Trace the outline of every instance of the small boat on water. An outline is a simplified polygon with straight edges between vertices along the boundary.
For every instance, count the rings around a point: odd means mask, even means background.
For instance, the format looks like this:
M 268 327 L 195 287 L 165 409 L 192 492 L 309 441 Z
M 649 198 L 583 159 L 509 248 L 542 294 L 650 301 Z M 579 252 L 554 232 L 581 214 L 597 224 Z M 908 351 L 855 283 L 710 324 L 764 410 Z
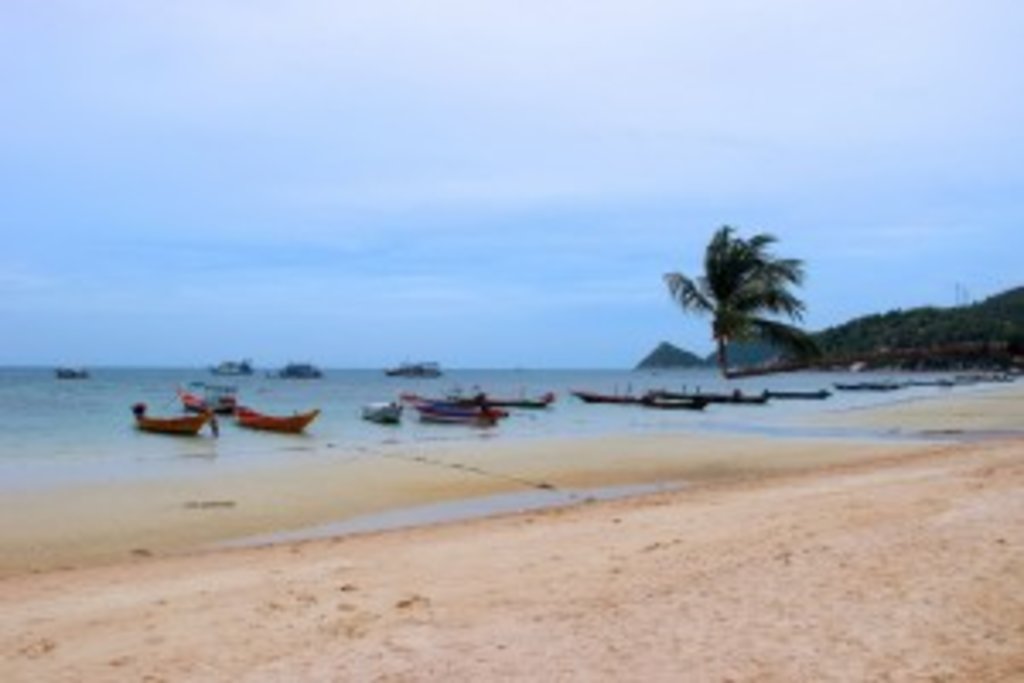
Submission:
M 237 387 L 228 385 L 207 384 L 200 382 L 190 384 L 192 388 L 204 391 L 202 395 L 179 388 L 177 392 L 185 411 L 198 413 L 209 412 L 220 414 L 233 414 L 238 406 L 237 397 Z
M 362 407 L 361 414 L 363 419 L 380 424 L 386 424 L 391 425 L 400 423 L 403 410 L 403 406 L 397 402 L 375 402 L 367 404 Z
M 143 431 L 180 436 L 196 436 L 203 426 L 215 418 L 211 412 L 206 412 L 195 415 L 174 417 L 150 417 L 146 415 L 147 406 L 143 403 L 138 403 L 132 406 L 132 411 L 135 417 L 137 428 Z
M 210 367 L 210 372 L 215 375 L 222 376 L 247 376 L 252 375 L 254 371 L 251 359 L 245 359 L 240 361 L 224 361 L 215 366 Z
M 509 417 L 509 412 L 486 402 L 482 393 L 470 398 L 452 396 L 445 398 L 434 398 L 426 397 L 413 393 L 406 392 L 399 395 L 400 400 L 418 410 L 422 421 L 435 421 L 442 422 L 459 420 L 440 419 L 460 415 L 476 416 L 483 412 L 487 419 L 491 418 L 500 419 Z M 428 415 L 428 419 L 423 420 L 423 408 L 440 410 L 444 415 Z M 434 417 L 440 418 L 435 420 L 429 419 Z
M 764 395 L 769 399 L 792 400 L 821 400 L 829 398 L 832 394 L 825 389 L 814 391 L 803 391 L 765 390 Z
M 479 391 L 470 396 L 464 395 L 458 392 L 449 395 L 445 401 L 461 405 L 481 405 L 496 408 L 531 409 L 547 409 L 556 399 L 556 395 L 552 392 L 548 392 L 536 398 L 521 397 L 517 398 L 497 398 L 487 393 Z
M 439 377 L 443 374 L 438 363 L 434 362 L 419 362 L 413 363 L 405 362 L 395 367 L 384 370 L 387 376 L 417 378 L 435 378 Z
M 82 368 L 60 367 L 55 369 L 55 375 L 57 379 L 66 380 L 73 380 L 88 379 L 90 375 L 86 369 Z
M 494 426 L 501 418 L 508 416 L 506 412 L 493 408 L 468 405 L 462 405 L 445 402 L 420 402 L 411 404 L 418 411 L 421 422 L 443 424 L 460 424 L 484 427 Z
M 317 379 L 322 378 L 323 372 L 315 366 L 309 363 L 289 363 L 277 373 L 277 377 L 285 379 Z
M 577 390 L 569 392 L 586 403 L 597 404 L 610 404 L 633 405 L 641 403 L 642 399 L 631 395 L 607 394 L 603 394 L 596 392 Z
M 239 426 L 252 429 L 288 433 L 301 433 L 320 413 L 320 409 L 315 409 L 307 412 L 284 416 L 269 415 L 261 413 L 246 407 L 238 407 L 235 412 L 236 421 Z
M 848 383 L 834 383 L 834 387 L 838 390 L 843 391 L 884 392 L 893 391 L 904 388 L 903 384 L 886 380 L 885 382 L 870 382 Z
M 746 405 L 762 405 L 768 403 L 769 397 L 764 394 L 745 394 L 738 389 L 732 392 L 725 393 L 687 392 L 673 392 L 665 390 L 652 391 L 648 394 L 664 399 L 685 400 L 702 400 L 708 403 Z
M 536 398 L 496 398 L 489 395 L 485 394 L 484 399 L 485 405 L 501 408 L 528 409 L 545 409 L 555 402 L 557 396 L 552 392 L 548 392 Z
M 641 398 L 640 403 L 643 407 L 666 410 L 690 410 L 699 411 L 704 409 L 708 405 L 708 401 L 701 398 L 693 398 L 693 397 L 681 399 L 667 398 L 660 396 L 655 393 L 650 393 Z

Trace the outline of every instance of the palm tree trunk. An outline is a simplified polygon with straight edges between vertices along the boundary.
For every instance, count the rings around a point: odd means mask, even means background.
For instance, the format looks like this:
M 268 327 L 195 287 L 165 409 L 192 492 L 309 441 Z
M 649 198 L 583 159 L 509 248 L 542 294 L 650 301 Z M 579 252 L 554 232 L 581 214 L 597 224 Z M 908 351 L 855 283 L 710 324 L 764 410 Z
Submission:
M 727 342 L 725 338 L 720 337 L 716 339 L 717 345 L 717 363 L 720 371 L 725 379 L 729 379 L 727 351 Z

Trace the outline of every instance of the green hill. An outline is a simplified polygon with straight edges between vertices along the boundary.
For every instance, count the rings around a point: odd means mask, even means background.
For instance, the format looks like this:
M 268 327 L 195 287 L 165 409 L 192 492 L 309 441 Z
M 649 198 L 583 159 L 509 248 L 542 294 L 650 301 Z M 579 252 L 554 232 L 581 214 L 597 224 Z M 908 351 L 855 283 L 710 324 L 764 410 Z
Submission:
M 901 349 L 923 349 L 964 344 L 1007 344 L 1019 347 L 1024 341 L 1024 286 L 994 296 L 973 305 L 953 308 L 924 307 L 862 317 L 819 332 L 815 336 L 826 357 Z
M 732 343 L 729 347 L 729 363 L 740 373 L 819 367 L 842 366 L 857 362 L 879 367 L 942 368 L 1024 365 L 1024 287 L 1017 287 L 971 305 L 951 308 L 922 307 L 865 316 L 812 334 L 823 354 L 818 361 L 787 360 L 784 353 L 763 342 Z M 714 365 L 716 360 L 714 353 L 703 359 L 663 342 L 660 346 L 639 364 L 638 369 L 651 368 L 686 367 Z

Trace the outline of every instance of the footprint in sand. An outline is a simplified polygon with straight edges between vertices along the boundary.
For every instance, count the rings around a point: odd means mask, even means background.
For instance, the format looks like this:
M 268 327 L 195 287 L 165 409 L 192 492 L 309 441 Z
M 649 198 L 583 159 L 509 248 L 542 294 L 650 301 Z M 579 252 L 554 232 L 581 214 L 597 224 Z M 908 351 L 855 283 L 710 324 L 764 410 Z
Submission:
M 56 649 L 57 643 L 51 639 L 47 638 L 41 638 L 21 648 L 18 653 L 30 659 L 36 659 L 44 656 Z
M 399 600 L 395 605 L 396 608 L 404 610 L 415 608 L 427 608 L 431 605 L 429 598 L 419 595 L 413 595 L 409 597 Z

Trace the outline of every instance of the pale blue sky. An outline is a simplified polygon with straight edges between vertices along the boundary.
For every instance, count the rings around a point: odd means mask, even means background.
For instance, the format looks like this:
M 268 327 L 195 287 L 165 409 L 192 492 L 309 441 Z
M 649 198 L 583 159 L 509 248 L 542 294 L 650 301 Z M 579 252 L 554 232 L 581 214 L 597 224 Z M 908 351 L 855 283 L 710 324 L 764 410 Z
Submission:
M 1024 3 L 993 0 L 690 0 L 463 2 L 226 1 L 5 0 L 0 6 L 0 277 L 0 364 L 204 364 L 247 355 L 264 367 L 299 358 L 332 367 L 376 367 L 418 357 L 460 367 L 629 367 L 662 339 L 705 353 L 711 347 L 705 323 L 675 311 L 660 279 L 667 270 L 697 271 L 706 239 L 722 223 L 778 235 L 781 253 L 807 260 L 808 327 L 815 329 L 889 308 L 952 304 L 959 283 L 976 299 L 1022 283 L 1024 244 Z

